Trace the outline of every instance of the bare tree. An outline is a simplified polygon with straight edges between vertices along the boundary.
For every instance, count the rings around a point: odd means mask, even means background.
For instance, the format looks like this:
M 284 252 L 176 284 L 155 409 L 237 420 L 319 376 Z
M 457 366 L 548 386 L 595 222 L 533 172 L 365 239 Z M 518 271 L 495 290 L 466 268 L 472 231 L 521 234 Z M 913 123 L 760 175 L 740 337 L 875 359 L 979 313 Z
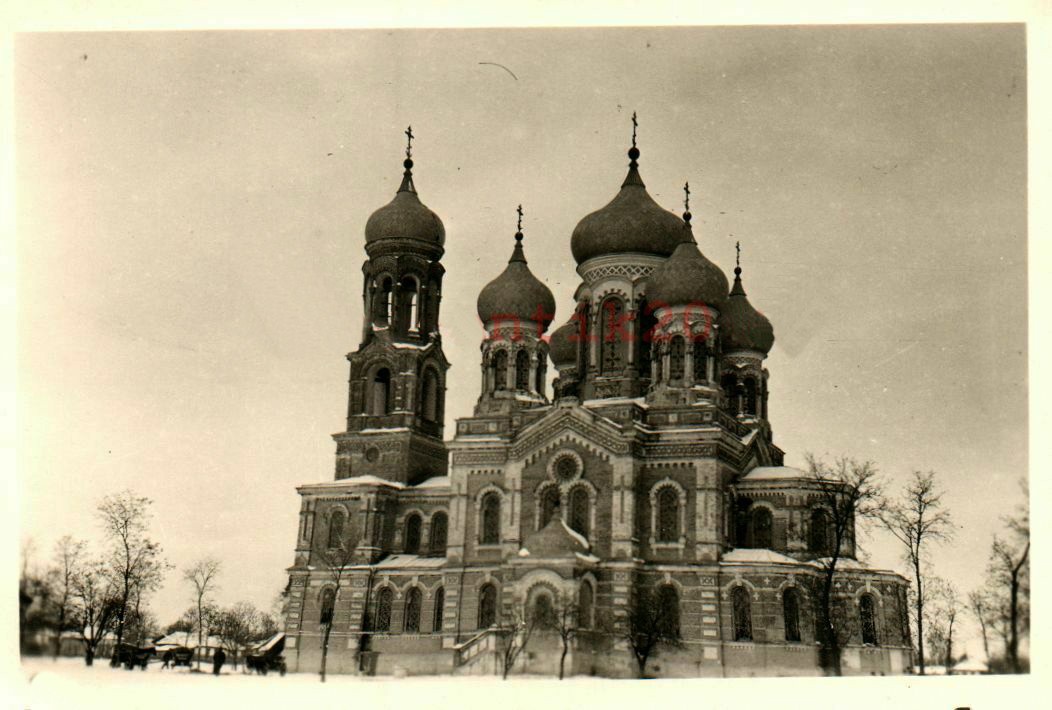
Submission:
M 496 634 L 498 641 L 498 650 L 502 671 L 502 678 L 506 680 L 509 674 L 523 650 L 527 647 L 530 637 L 539 624 L 545 622 L 539 617 L 532 617 L 519 609 L 514 609 L 510 615 L 502 615 L 495 627 Z
M 339 600 L 340 591 L 349 577 L 349 566 L 353 564 L 358 539 L 345 531 L 338 540 L 327 540 L 325 544 L 318 543 L 312 554 L 327 571 L 333 595 L 331 609 L 323 609 L 321 620 L 322 632 L 322 640 L 320 672 L 320 680 L 324 683 L 326 679 L 327 658 L 331 633 L 335 619 L 335 606 Z M 336 543 L 336 547 L 330 547 L 328 543 Z
M 196 562 L 184 571 L 183 578 L 191 584 L 194 596 L 197 614 L 196 625 L 198 632 L 197 664 L 199 669 L 201 664 L 201 655 L 203 648 L 203 640 L 202 635 L 205 627 L 204 610 L 208 601 L 217 588 L 217 578 L 221 568 L 220 562 L 214 558 L 208 557 Z
M 1022 670 L 1019 654 L 1019 643 L 1021 636 L 1029 632 L 1029 560 L 1030 538 L 1028 510 L 1024 506 L 1013 516 L 1006 518 L 1007 536 L 994 536 L 988 570 L 989 583 L 998 600 L 997 606 L 1000 632 L 1005 644 L 1005 652 L 1013 672 L 1021 674 Z
M 948 541 L 952 537 L 953 529 L 950 513 L 942 505 L 942 492 L 937 489 L 934 472 L 914 471 L 899 500 L 889 502 L 878 514 L 881 523 L 904 547 L 903 557 L 913 573 L 914 591 L 913 621 L 916 633 L 919 673 L 925 675 L 924 630 L 925 579 L 922 573 L 927 545 Z
M 252 603 L 241 601 L 221 611 L 219 629 L 221 639 L 226 650 L 232 654 L 234 670 L 237 670 L 238 656 L 240 650 L 253 640 L 259 624 L 259 618 L 263 615 Z
M 990 657 L 989 638 L 989 626 L 991 610 L 991 605 L 986 591 L 980 588 L 969 593 L 968 598 L 969 610 L 980 626 L 981 635 L 983 644 L 984 654 L 989 662 Z
M 92 667 L 98 646 L 113 624 L 119 611 L 119 598 L 108 575 L 107 565 L 101 560 L 90 560 L 78 568 L 72 582 L 73 593 L 75 601 L 74 618 L 85 648 L 85 664 Z
M 876 517 L 883 503 L 882 494 L 883 488 L 874 464 L 868 461 L 861 462 L 845 457 L 839 457 L 830 465 L 808 453 L 809 476 L 816 486 L 820 503 L 828 517 L 830 543 L 827 557 L 816 560 L 822 572 L 816 599 L 817 633 L 820 646 L 820 663 L 827 673 L 841 675 L 842 648 L 853 632 L 851 617 L 834 595 L 836 573 L 839 561 L 857 547 L 857 527 Z
M 570 649 L 578 634 L 580 627 L 580 609 L 578 603 L 572 596 L 562 595 L 556 604 L 550 624 L 553 629 L 559 634 L 561 642 L 561 652 L 559 666 L 559 680 L 564 679 L 565 662 Z
M 137 590 L 141 595 L 155 590 L 160 584 L 168 564 L 163 560 L 160 545 L 148 538 L 148 531 L 150 499 L 136 495 L 129 489 L 119 493 L 106 496 L 98 504 L 98 514 L 110 546 L 107 558 L 107 572 L 117 600 L 116 630 L 117 644 L 123 643 L 126 618 L 129 604 Z M 116 654 L 110 663 L 116 664 Z
M 931 630 L 928 641 L 928 650 L 932 659 L 943 664 L 949 675 L 954 661 L 953 651 L 954 633 L 960 607 L 959 595 L 955 586 L 946 580 L 927 572 L 929 600 L 925 610 L 926 622 Z
M 75 540 L 68 534 L 56 541 L 53 564 L 49 574 L 54 592 L 52 600 L 55 634 L 53 645 L 53 657 L 57 658 L 60 654 L 62 633 L 71 627 L 75 609 L 75 583 L 85 556 L 85 543 Z
M 648 588 L 640 588 L 636 592 L 624 616 L 612 622 L 612 635 L 627 644 L 636 663 L 639 678 L 645 678 L 647 665 L 650 659 L 656 655 L 660 645 L 675 648 L 682 646 L 682 642 L 677 618 L 672 616 L 672 610 L 662 605 L 654 592 Z

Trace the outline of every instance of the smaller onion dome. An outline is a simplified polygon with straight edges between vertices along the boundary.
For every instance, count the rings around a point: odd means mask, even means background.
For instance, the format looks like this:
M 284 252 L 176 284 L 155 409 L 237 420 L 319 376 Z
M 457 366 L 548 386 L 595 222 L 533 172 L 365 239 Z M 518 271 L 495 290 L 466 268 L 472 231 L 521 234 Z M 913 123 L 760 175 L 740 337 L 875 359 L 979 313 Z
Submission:
M 734 270 L 735 276 L 734 285 L 720 314 L 719 323 L 720 335 L 724 352 L 736 350 L 751 350 L 767 354 L 771 349 L 775 340 L 772 325 L 769 320 L 749 303 L 741 281 L 741 268 L 739 263 Z
M 477 312 L 482 322 L 504 321 L 509 325 L 525 322 L 533 322 L 539 325 L 539 332 L 544 332 L 555 317 L 555 302 L 551 291 L 533 275 L 527 265 L 522 244 L 523 236 L 521 229 L 521 205 L 519 229 L 515 235 L 515 247 L 505 270 L 481 290 L 477 300 Z
M 657 307 L 702 304 L 722 311 L 729 283 L 721 269 L 701 253 L 694 239 L 690 224 L 691 214 L 688 209 L 684 214 L 684 221 L 680 224 L 685 238 L 665 262 L 650 274 L 647 301 Z
M 411 170 L 413 166 L 413 160 L 407 157 L 404 163 L 405 170 L 400 188 L 391 202 L 372 213 L 367 222 L 365 230 L 366 245 L 385 238 L 408 238 L 443 246 L 445 239 L 445 228 L 440 218 L 420 201 L 415 190 Z
M 532 533 L 526 538 L 520 551 L 520 556 L 527 556 L 541 558 L 573 557 L 577 554 L 588 554 L 589 546 L 585 538 L 570 528 L 562 519 L 557 511 L 548 523 L 541 529 Z
M 580 331 L 582 326 L 576 313 L 567 322 L 555 330 L 550 337 L 549 346 L 550 357 L 557 368 L 576 365 L 578 356 L 578 346 L 581 339 Z

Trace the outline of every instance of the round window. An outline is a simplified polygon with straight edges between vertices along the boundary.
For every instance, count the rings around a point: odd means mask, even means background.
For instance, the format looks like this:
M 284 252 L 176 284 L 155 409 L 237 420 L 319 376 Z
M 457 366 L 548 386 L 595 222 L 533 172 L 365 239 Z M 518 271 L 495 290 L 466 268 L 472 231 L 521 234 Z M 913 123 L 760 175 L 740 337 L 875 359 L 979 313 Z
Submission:
M 579 464 L 575 456 L 565 454 L 560 456 L 555 460 L 553 468 L 555 474 L 558 479 L 562 481 L 568 481 L 573 479 L 579 474 Z
M 378 447 L 372 446 L 367 448 L 365 452 L 365 457 L 367 461 L 371 463 L 375 463 L 379 459 L 380 453 Z

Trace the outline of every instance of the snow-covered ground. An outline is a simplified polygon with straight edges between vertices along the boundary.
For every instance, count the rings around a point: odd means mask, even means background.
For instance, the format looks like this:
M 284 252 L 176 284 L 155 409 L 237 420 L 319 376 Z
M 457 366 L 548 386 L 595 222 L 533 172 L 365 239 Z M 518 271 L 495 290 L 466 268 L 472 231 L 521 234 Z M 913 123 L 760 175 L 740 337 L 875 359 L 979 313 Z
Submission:
M 249 675 L 227 666 L 219 678 L 206 671 L 160 670 L 160 664 L 151 664 L 147 671 L 110 668 L 105 658 L 89 669 L 80 659 L 28 658 L 21 665 L 21 687 L 0 689 L 0 708 L 29 708 L 33 710 L 105 708 L 109 710 L 177 708 L 183 710 L 290 708 L 373 708 L 403 707 L 507 710 L 575 707 L 642 708 L 690 706 L 704 696 L 703 708 L 744 708 L 766 703 L 785 705 L 786 698 L 807 697 L 811 707 L 843 707 L 842 701 L 849 696 L 851 708 L 924 707 L 960 707 L 982 705 L 981 701 L 1034 691 L 1035 679 L 1031 676 L 823 679 L 718 679 L 670 681 L 619 681 L 582 677 L 563 680 L 543 678 L 503 680 L 495 677 L 454 677 L 366 678 L 334 675 L 322 686 L 316 674 Z M 823 687 L 839 692 L 816 696 L 815 691 Z

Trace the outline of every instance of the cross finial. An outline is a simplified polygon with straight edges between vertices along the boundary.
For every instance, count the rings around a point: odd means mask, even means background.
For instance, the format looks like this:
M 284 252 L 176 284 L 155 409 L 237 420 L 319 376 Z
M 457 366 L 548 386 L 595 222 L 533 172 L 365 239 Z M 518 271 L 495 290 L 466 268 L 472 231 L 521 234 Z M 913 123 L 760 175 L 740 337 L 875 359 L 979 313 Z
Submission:
M 736 246 L 735 244 L 736 252 L 736 267 L 740 267 L 740 256 L 741 250 L 740 245 L 740 241 L 736 241 Z
M 516 239 L 521 241 L 522 237 L 522 219 L 524 212 L 521 204 L 518 206 L 516 211 L 518 216 L 517 224 L 517 228 Z
M 690 195 L 689 182 L 686 182 L 684 186 L 685 200 L 685 211 L 689 213 L 690 209 L 689 204 Z
M 410 125 L 405 132 L 407 139 L 406 158 L 411 160 L 412 141 L 414 136 L 413 135 L 411 125 Z
M 633 112 L 632 117 L 633 130 L 632 131 L 632 148 L 636 147 L 637 131 L 638 124 L 636 112 Z

